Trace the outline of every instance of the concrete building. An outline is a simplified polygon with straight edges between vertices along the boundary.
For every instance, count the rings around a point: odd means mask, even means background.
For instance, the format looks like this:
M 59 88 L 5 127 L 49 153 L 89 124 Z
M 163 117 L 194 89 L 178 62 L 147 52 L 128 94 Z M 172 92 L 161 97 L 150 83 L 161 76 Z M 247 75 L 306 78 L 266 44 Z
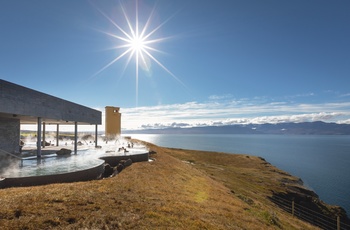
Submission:
M 120 108 L 119 107 L 107 106 L 105 108 L 105 134 L 107 138 L 112 139 L 121 134 L 121 114 L 119 111 Z
M 20 134 L 20 124 L 37 124 L 37 156 L 41 158 L 41 141 L 45 141 L 45 124 L 57 124 L 57 139 L 59 132 L 59 125 L 75 125 L 75 140 L 74 151 L 77 152 L 77 137 L 78 125 L 95 125 L 95 143 L 97 147 L 97 125 L 101 124 L 101 112 L 75 103 L 71 102 L 37 91 L 12 83 L 0 79 L 0 150 L 4 150 L 11 153 L 15 153 L 19 152 Z

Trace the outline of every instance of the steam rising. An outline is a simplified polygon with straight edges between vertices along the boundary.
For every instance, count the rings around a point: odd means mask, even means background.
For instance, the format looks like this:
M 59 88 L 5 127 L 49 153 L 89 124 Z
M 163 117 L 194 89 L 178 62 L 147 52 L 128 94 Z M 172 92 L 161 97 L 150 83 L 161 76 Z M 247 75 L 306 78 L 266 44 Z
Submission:
M 120 137 L 116 139 L 107 141 L 101 137 L 98 141 L 100 148 L 95 148 L 95 144 L 93 138 L 82 138 L 78 141 L 79 145 L 77 154 L 72 153 L 70 156 L 56 156 L 57 147 L 49 153 L 44 155 L 39 159 L 37 159 L 35 150 L 36 144 L 35 140 L 29 138 L 25 140 L 25 150 L 18 156 L 4 151 L 0 151 L 0 178 L 5 177 L 24 177 L 46 175 L 59 174 L 87 169 L 99 165 L 104 162 L 100 157 L 114 155 L 127 155 L 138 154 L 148 152 L 148 149 L 142 145 L 133 143 L 129 140 Z M 58 149 L 63 148 L 74 150 L 74 142 L 69 139 L 60 139 Z M 46 149 L 42 149 L 43 153 L 51 150 Z M 30 155 L 28 149 L 34 149 Z M 56 143 L 55 140 L 50 143 Z M 124 151 L 117 151 L 121 149 Z
M 3 173 L 8 170 L 17 166 L 18 166 L 18 162 L 20 161 L 18 157 L 14 155 L 3 150 L 0 150 L 0 178 L 1 178 Z

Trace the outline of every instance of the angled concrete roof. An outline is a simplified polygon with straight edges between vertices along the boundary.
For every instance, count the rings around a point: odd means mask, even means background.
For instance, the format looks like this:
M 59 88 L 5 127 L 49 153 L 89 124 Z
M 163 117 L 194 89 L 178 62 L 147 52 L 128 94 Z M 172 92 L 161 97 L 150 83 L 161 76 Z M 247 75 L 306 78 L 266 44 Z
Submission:
M 76 121 L 79 124 L 101 124 L 101 111 L 96 110 L 62 99 L 37 91 L 0 79 L 0 117 L 21 119 L 20 120 L 22 124 L 37 124 L 37 117 L 41 117 L 43 122 L 50 124 L 74 124 Z

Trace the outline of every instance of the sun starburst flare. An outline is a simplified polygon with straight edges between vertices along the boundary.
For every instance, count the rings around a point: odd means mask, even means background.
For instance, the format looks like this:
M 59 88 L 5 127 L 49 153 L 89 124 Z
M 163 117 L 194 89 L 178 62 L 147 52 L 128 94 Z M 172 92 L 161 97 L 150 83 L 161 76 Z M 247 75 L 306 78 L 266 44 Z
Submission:
M 183 86 L 187 88 L 182 81 L 159 61 L 152 53 L 153 52 L 163 53 L 163 52 L 153 47 L 154 44 L 159 43 L 170 38 L 171 37 L 152 38 L 153 35 L 174 16 L 170 17 L 152 30 L 148 29 L 150 28 L 151 21 L 155 11 L 155 7 L 154 6 L 146 22 L 142 28 L 140 28 L 138 6 L 138 2 L 136 2 L 136 10 L 134 26 L 131 22 L 130 18 L 127 13 L 124 6 L 120 4 L 127 27 L 127 29 L 123 29 L 122 27 L 100 10 L 99 10 L 102 15 L 118 29 L 118 33 L 102 32 L 116 39 L 123 44 L 114 47 L 113 49 L 124 50 L 118 56 L 93 75 L 96 76 L 116 62 L 126 56 L 127 60 L 123 72 L 130 63 L 130 62 L 133 57 L 135 61 L 136 83 L 136 107 L 138 104 L 138 95 L 139 67 L 148 72 L 150 71 L 151 65 L 151 60 L 154 62 L 164 70 L 178 82 Z

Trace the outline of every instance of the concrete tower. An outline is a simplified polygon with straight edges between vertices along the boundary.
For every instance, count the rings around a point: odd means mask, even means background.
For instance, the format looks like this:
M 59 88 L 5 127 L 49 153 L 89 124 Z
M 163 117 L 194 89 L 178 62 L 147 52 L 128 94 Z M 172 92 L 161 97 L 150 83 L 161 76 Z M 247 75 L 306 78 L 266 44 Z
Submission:
M 121 113 L 119 113 L 119 107 L 107 106 L 105 108 L 105 134 L 107 138 L 114 138 L 119 135 L 121 134 Z

